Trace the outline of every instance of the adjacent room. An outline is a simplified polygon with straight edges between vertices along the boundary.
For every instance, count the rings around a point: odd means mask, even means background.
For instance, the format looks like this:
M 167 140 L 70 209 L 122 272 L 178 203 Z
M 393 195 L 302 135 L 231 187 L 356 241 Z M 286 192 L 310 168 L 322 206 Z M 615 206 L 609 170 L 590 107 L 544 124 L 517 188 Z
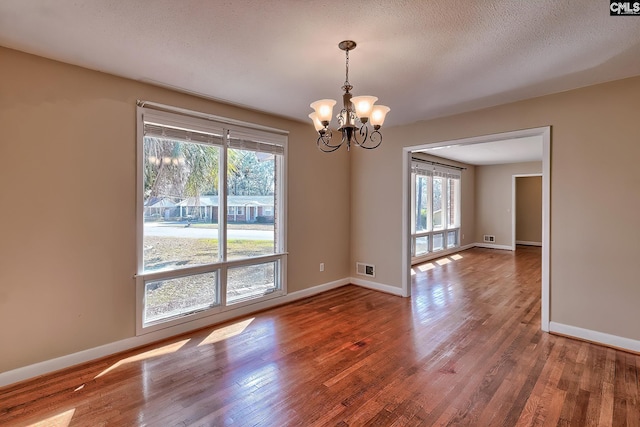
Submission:
M 628 2 L 490 0 L 481 2 L 421 1 L 173 1 L 99 2 L 6 0 L 0 3 L 0 198 L 0 425 L 43 426 L 129 425 L 338 426 L 520 425 L 633 426 L 640 420 L 640 191 L 640 130 L 640 16 Z

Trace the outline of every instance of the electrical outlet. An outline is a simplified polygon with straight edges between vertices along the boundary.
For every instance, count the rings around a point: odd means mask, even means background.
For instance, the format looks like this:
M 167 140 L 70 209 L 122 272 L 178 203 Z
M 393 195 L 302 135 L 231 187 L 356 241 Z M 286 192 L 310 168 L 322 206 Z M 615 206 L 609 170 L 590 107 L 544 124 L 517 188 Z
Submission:
M 320 263 L 319 270 L 321 272 L 323 272 L 325 267 L 324 263 Z

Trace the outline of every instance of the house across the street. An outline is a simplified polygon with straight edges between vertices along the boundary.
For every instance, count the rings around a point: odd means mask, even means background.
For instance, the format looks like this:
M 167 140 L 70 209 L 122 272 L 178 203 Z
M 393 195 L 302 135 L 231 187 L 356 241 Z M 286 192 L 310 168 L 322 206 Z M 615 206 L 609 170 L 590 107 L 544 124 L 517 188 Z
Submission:
M 206 195 L 197 197 L 189 197 L 175 202 L 167 198 L 159 198 L 154 200 L 145 207 L 145 220 L 175 220 L 188 219 L 214 223 L 218 221 L 219 196 Z M 269 196 L 227 196 L 227 222 L 263 222 L 270 223 L 274 221 L 274 195 Z

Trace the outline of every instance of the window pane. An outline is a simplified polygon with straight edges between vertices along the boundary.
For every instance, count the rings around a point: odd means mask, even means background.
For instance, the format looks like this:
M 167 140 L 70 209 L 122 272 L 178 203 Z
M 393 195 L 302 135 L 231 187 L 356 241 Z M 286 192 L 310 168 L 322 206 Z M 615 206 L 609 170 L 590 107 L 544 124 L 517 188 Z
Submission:
M 142 225 L 137 275 L 137 301 L 142 309 L 140 322 L 144 328 L 168 321 L 172 323 L 188 322 L 194 318 L 187 314 L 198 312 L 224 311 L 226 305 L 261 296 L 283 288 L 284 274 L 280 266 L 284 255 L 265 257 L 285 250 L 284 228 L 279 226 L 285 213 L 279 209 L 285 196 L 281 191 L 286 149 L 286 136 L 237 124 L 226 128 L 222 123 L 197 117 L 138 108 L 138 117 L 143 125 L 138 147 L 143 156 L 139 159 L 138 208 L 144 215 L 138 219 Z M 247 259 L 241 262 L 228 261 L 239 258 Z M 220 241 L 222 235 L 226 235 L 226 241 Z M 223 158 L 227 165 L 219 163 Z
M 212 272 L 171 279 L 145 282 L 144 309 L 144 324 L 152 323 L 156 321 L 200 311 L 219 304 L 217 288 L 217 272 Z
M 428 230 L 428 211 L 430 203 L 428 198 L 429 192 L 429 181 L 427 176 L 420 175 L 416 175 L 415 180 L 416 189 L 415 190 L 415 205 L 416 209 L 415 216 L 415 231 L 419 232 Z
M 429 236 L 424 236 L 422 237 L 416 237 L 415 242 L 415 252 L 414 256 L 418 256 L 423 255 L 429 252 Z
M 228 189 L 227 204 L 229 208 L 227 218 L 227 259 L 234 259 L 273 254 L 276 250 L 276 235 L 274 226 L 277 213 L 275 208 L 276 194 L 276 162 L 275 155 L 237 149 L 228 149 Z
M 458 245 L 457 238 L 457 230 L 452 230 L 454 231 L 448 231 L 447 234 L 447 246 L 448 248 L 457 246 Z
M 443 229 L 442 205 L 443 195 L 443 178 L 434 176 L 433 179 L 433 219 L 433 230 L 439 230 Z
M 438 234 L 433 234 L 432 239 L 433 237 L 433 252 L 438 251 L 444 249 L 444 234 L 442 233 L 436 233 Z
M 143 265 L 144 271 L 166 270 L 215 262 L 219 260 L 217 219 L 218 199 L 218 184 L 217 179 L 218 169 L 219 147 L 203 144 L 191 143 L 153 137 L 144 137 L 143 189 L 144 199 Z
M 278 261 L 253 265 L 229 268 L 227 271 L 227 303 L 232 304 L 241 301 L 262 296 L 279 288 L 277 277 L 277 270 L 276 265 Z
M 460 185 L 460 179 L 455 179 L 449 178 L 448 181 L 447 191 L 448 221 L 448 228 L 452 228 L 459 227 L 460 209 L 459 203 Z

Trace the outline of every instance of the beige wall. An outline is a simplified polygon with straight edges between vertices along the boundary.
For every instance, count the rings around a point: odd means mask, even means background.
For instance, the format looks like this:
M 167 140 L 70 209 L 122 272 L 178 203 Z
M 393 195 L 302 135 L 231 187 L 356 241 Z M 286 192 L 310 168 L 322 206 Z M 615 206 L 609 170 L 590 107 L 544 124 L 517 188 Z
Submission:
M 148 100 L 281 129 L 289 131 L 288 197 L 288 284 L 290 293 L 349 276 L 349 176 L 349 156 L 344 150 L 328 155 L 316 150 L 314 129 L 308 125 L 195 97 L 1 48 L 2 79 L 0 83 L 0 160 L 0 222 L 2 229 L 0 248 L 0 372 L 17 368 L 131 337 L 135 334 L 135 283 L 132 277 L 136 270 L 136 99 Z M 325 262 L 325 272 L 319 273 L 319 262 Z
M 496 240 L 493 244 L 510 247 L 513 241 L 512 230 L 512 184 L 514 174 L 542 173 L 542 162 L 528 162 L 524 163 L 505 164 L 476 167 L 476 231 L 475 242 L 483 243 L 483 235 L 494 235 Z
M 640 175 L 637 171 L 637 162 L 640 157 L 638 122 L 640 91 L 640 76 L 477 111 L 384 130 L 383 149 L 354 154 L 352 164 L 352 191 L 367 197 L 352 196 L 352 218 L 359 218 L 357 226 L 351 228 L 352 257 L 377 264 L 376 281 L 388 284 L 399 284 L 404 273 L 400 248 L 402 239 L 402 148 L 442 141 L 547 126 L 551 126 L 551 154 L 550 319 L 554 322 L 636 340 L 640 339 L 640 316 L 639 303 L 640 251 Z M 611 210 L 622 203 L 625 209 Z M 605 221 L 606 233 L 600 233 Z
M 516 233 L 515 240 L 521 242 L 542 243 L 542 176 L 532 176 L 530 177 L 517 177 L 515 181 L 516 185 L 515 193 L 516 193 Z

